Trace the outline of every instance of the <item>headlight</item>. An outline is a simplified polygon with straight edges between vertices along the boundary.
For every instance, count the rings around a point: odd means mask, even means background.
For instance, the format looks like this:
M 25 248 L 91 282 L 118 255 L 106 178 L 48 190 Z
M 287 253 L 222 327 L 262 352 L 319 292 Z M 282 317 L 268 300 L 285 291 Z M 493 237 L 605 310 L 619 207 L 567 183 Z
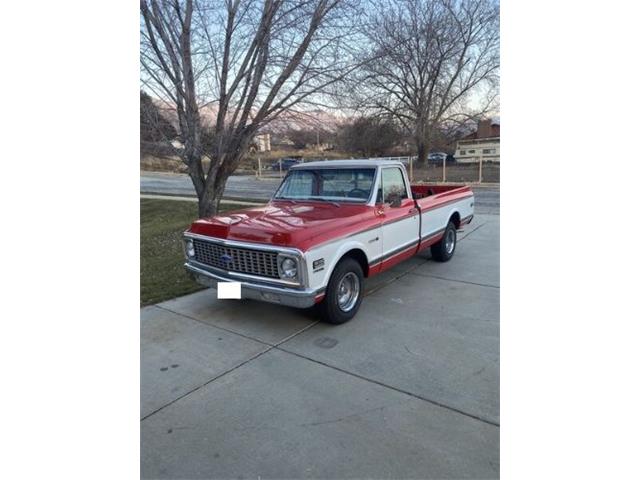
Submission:
M 194 245 L 192 240 L 187 240 L 185 243 L 185 251 L 188 257 L 193 257 L 195 256 L 195 252 Z
M 284 257 L 280 259 L 280 273 L 281 277 L 289 279 L 294 279 L 297 275 L 297 262 L 293 259 L 288 257 Z

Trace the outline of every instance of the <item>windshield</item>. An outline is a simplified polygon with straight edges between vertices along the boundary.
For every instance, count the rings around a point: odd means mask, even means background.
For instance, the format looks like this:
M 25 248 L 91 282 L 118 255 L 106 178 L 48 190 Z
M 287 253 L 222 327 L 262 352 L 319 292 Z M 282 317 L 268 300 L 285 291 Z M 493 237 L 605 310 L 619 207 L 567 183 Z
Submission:
M 375 176 L 375 168 L 319 168 L 315 169 L 299 169 L 291 170 L 276 193 L 275 199 L 335 201 L 344 201 L 362 203 L 366 203 L 370 196 Z

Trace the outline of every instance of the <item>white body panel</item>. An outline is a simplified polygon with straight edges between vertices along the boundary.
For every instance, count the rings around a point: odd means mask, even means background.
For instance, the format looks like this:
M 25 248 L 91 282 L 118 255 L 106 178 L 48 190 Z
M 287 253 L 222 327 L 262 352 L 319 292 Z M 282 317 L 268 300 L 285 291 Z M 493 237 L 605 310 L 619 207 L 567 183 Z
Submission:
M 392 252 L 400 250 L 404 247 L 411 245 L 416 245 L 419 238 L 419 216 L 416 210 L 416 214 L 408 218 L 383 225 L 382 230 L 382 241 L 383 250 L 381 253 L 381 258 Z
M 461 199 L 434 209 L 428 210 L 422 213 L 421 238 L 425 238 L 437 233 L 445 228 L 450 218 L 457 212 L 462 220 L 474 213 L 473 207 L 474 199 L 472 195 L 471 197 Z

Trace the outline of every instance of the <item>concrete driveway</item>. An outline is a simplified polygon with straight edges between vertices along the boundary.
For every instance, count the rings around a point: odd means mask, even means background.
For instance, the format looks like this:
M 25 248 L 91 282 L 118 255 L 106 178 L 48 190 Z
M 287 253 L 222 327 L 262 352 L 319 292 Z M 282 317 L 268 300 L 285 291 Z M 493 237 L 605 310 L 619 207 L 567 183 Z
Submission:
M 460 236 L 455 257 L 445 265 L 431 261 L 428 254 L 414 258 L 367 282 L 367 295 L 356 318 L 342 326 L 319 324 L 313 313 L 251 301 L 219 301 L 211 289 L 141 309 L 141 473 L 144 478 L 494 478 L 499 476 L 499 215 L 478 215 Z

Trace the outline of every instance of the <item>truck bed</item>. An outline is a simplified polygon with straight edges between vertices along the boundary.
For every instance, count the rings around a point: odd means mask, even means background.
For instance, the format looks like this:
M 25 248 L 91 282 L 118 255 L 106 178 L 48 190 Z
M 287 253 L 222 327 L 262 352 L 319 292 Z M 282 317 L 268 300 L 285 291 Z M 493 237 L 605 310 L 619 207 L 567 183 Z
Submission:
M 417 206 L 423 211 L 454 201 L 473 195 L 471 188 L 465 185 L 448 185 L 426 184 L 415 185 L 413 183 L 410 187 Z
M 473 215 L 473 192 L 469 186 L 461 185 L 410 185 L 416 206 L 421 213 L 420 238 L 432 238 L 428 243 L 438 240 L 438 236 L 433 237 L 444 229 L 453 212 L 457 212 L 454 222 L 458 228 L 470 221 Z
M 430 184 L 411 184 L 410 186 L 414 199 L 421 199 L 433 196 L 437 196 L 439 198 L 443 198 L 449 195 L 455 195 L 461 193 L 471 192 L 471 187 L 464 185 L 452 185 Z

